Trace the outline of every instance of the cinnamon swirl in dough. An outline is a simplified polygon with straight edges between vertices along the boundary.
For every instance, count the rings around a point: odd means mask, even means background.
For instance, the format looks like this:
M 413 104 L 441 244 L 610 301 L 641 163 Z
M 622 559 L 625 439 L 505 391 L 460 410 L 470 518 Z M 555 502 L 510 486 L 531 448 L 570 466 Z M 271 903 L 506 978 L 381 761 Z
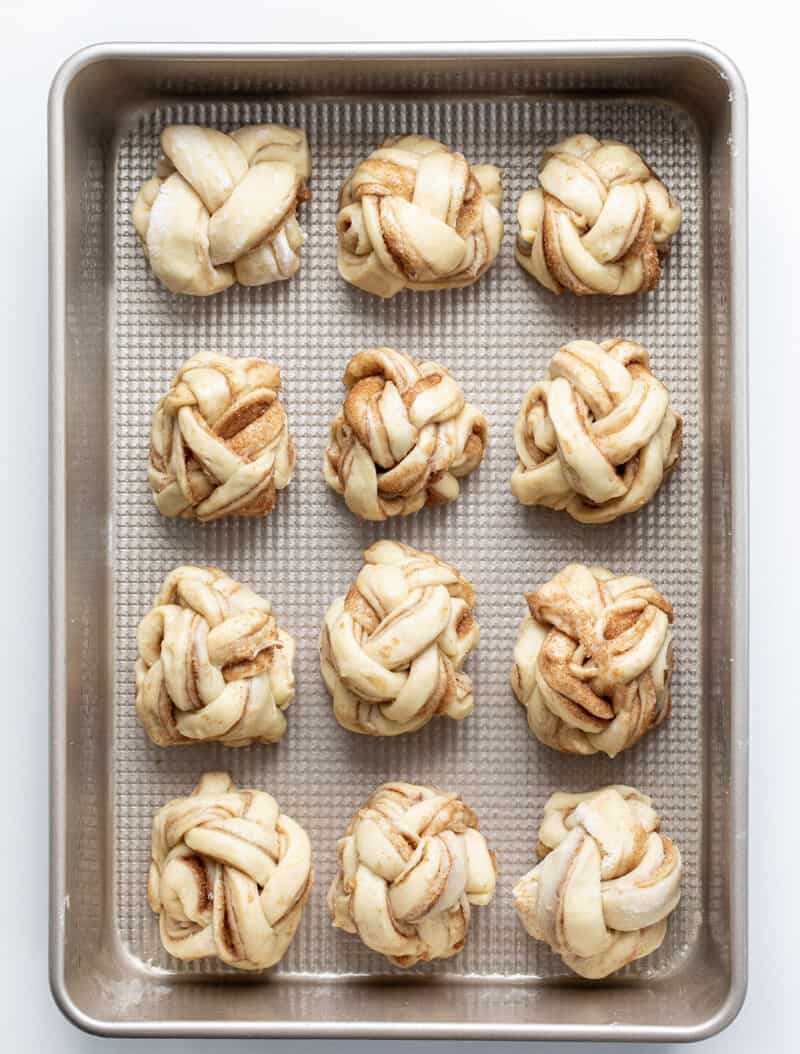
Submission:
M 605 569 L 575 564 L 565 567 L 553 579 L 526 597 L 530 613 L 523 621 L 516 644 L 511 681 L 518 702 L 525 707 L 531 732 L 543 743 L 561 752 L 587 755 L 602 751 L 612 758 L 638 741 L 647 731 L 665 721 L 670 711 L 669 683 L 672 664 L 671 605 L 646 578 L 634 575 L 616 575 Z
M 346 281 L 374 295 L 388 299 L 404 289 L 429 290 L 466 286 L 476 282 L 495 261 L 504 229 L 499 212 L 502 191 L 500 170 L 492 165 L 470 165 L 464 156 L 426 135 L 408 135 L 389 138 L 356 167 L 341 189 L 337 221 L 339 273 Z
M 635 150 L 615 140 L 599 140 L 588 134 L 578 134 L 547 148 L 539 175 L 540 187 L 523 193 L 518 205 L 518 232 L 516 260 L 542 285 L 558 295 L 566 290 L 578 295 L 604 294 L 617 296 L 652 290 L 659 281 L 662 259 L 680 225 L 681 211 L 665 187 Z
M 264 516 L 273 510 L 278 492 L 289 484 L 294 466 L 294 452 L 284 409 L 278 398 L 282 378 L 278 367 L 258 358 L 234 358 L 207 351 L 194 355 L 181 366 L 155 410 L 152 422 L 148 477 L 158 510 L 164 515 L 207 522 L 227 515 Z
M 185 745 L 202 741 L 218 741 L 233 747 L 277 742 L 287 730 L 284 713 L 294 696 L 293 662 L 295 647 L 293 638 L 277 624 L 269 602 L 216 568 L 181 566 L 172 571 L 163 583 L 153 607 L 140 622 L 137 635 L 139 655 L 136 664 L 136 712 L 149 738 L 159 746 Z
M 652 498 L 676 464 L 681 450 L 682 420 L 671 406 L 666 388 L 649 370 L 649 355 L 643 346 L 624 340 L 608 340 L 601 344 L 577 339 L 562 347 L 551 359 L 546 379 L 533 385 L 526 395 L 515 422 L 514 436 L 518 459 L 511 481 L 512 492 L 523 505 L 540 505 L 565 512 L 582 523 L 605 523 L 638 510 Z
M 338 870 L 327 897 L 333 926 L 358 935 L 367 946 L 403 968 L 419 962 L 451 957 L 464 948 L 473 905 L 487 905 L 494 895 L 497 867 L 475 815 L 456 794 L 410 783 L 393 782 L 380 785 L 356 812 L 338 844 Z
M 158 915 L 161 940 L 168 953 L 184 961 L 216 956 L 226 964 L 244 970 L 259 970 L 272 966 L 284 956 L 294 936 L 312 884 L 310 840 L 301 826 L 282 812 L 276 800 L 264 791 L 237 789 L 228 773 L 211 772 L 204 774 L 190 796 L 172 800 L 160 809 L 153 821 L 151 861 L 148 878 L 148 898 L 151 909 Z
M 540 862 L 514 886 L 515 908 L 525 929 L 533 938 L 546 942 L 571 970 L 587 978 L 600 979 L 659 948 L 665 937 L 668 917 L 680 901 L 681 855 L 669 838 L 659 833 L 660 822 L 650 799 L 633 788 L 619 785 L 584 793 L 556 793 L 546 802 L 537 851 Z
M 473 616 L 474 592 L 459 571 L 431 554 L 386 539 L 373 544 L 364 554 L 365 563 L 348 592 L 333 602 L 325 617 L 320 638 L 321 667 L 338 722 L 351 731 L 372 735 L 389 736 L 418 730 L 438 714 L 460 720 L 473 710 L 472 680 L 460 669 L 479 638 L 478 624 Z
M 342 381 L 348 390 L 342 407 L 332 423 L 323 467 L 326 481 L 333 490 L 343 496 L 349 509 L 362 519 L 378 521 L 394 516 L 411 514 L 425 506 L 453 502 L 460 492 L 459 481 L 476 469 L 482 460 L 487 437 L 487 420 L 476 406 L 467 402 L 460 386 L 445 367 L 429 361 L 416 361 L 404 353 L 384 346 L 359 352 L 349 361 Z

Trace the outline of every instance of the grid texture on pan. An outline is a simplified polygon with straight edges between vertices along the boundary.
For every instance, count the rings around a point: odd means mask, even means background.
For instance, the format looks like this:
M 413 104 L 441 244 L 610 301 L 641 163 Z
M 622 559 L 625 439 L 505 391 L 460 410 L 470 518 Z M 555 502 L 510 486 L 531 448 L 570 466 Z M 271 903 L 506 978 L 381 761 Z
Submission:
M 520 99 L 464 100 L 182 102 L 140 115 L 118 145 L 114 184 L 113 366 L 109 396 L 113 410 L 113 660 L 114 914 L 120 940 L 133 957 L 157 971 L 227 973 L 218 963 L 178 964 L 163 953 L 145 895 L 151 818 L 163 801 L 190 792 L 202 770 L 226 768 L 240 785 L 264 787 L 310 832 L 316 881 L 294 944 L 276 972 L 329 975 L 392 971 L 354 937 L 332 930 L 323 899 L 335 869 L 335 844 L 352 812 L 381 780 L 403 778 L 455 788 L 475 810 L 501 865 L 497 893 L 491 906 L 475 909 L 466 949 L 455 959 L 417 969 L 450 975 L 553 976 L 564 972 L 559 960 L 525 935 L 514 914 L 510 887 L 533 863 L 536 831 L 546 797 L 555 789 L 584 789 L 610 782 L 630 782 L 654 796 L 665 829 L 681 847 L 685 866 L 683 898 L 661 950 L 629 970 L 652 977 L 673 970 L 697 936 L 702 908 L 702 787 L 703 373 L 702 154 L 696 129 L 687 113 L 656 101 L 617 99 Z M 674 604 L 676 647 L 673 714 L 667 724 L 615 760 L 559 756 L 533 740 L 508 685 L 512 649 L 524 610 L 523 593 L 574 559 L 648 574 Z M 138 186 L 154 172 L 162 126 L 193 121 L 222 129 L 270 119 L 306 127 L 312 147 L 312 199 L 299 216 L 308 236 L 299 275 L 287 283 L 251 290 L 236 288 L 206 300 L 172 296 L 148 272 L 128 215 Z M 476 711 L 463 723 L 437 719 L 416 735 L 384 740 L 353 736 L 337 726 L 318 671 L 317 634 L 327 604 L 346 589 L 360 566 L 362 548 L 383 535 L 431 550 L 459 565 L 476 588 L 482 640 L 466 666 L 475 681 Z M 512 426 L 521 398 L 557 348 L 569 339 L 621 336 L 644 343 L 684 420 L 684 448 L 678 471 L 646 509 L 609 527 L 580 526 L 561 513 L 521 508 L 508 490 L 514 460 Z M 182 562 L 218 565 L 271 599 L 277 616 L 298 641 L 297 690 L 285 739 L 278 746 L 231 750 L 215 745 L 160 749 L 148 742 L 134 715 L 135 630 L 168 570 Z M 505 169 L 503 215 L 507 227 L 499 259 L 473 288 L 428 294 L 402 293 L 387 304 L 348 287 L 336 272 L 334 219 L 338 189 L 354 163 L 386 135 L 406 130 L 427 132 L 461 149 L 472 162 L 494 162 Z M 351 352 L 380 343 L 444 362 L 490 421 L 488 453 L 454 505 L 376 526 L 356 521 L 321 479 L 321 461 L 329 423 L 342 398 L 341 373 Z M 534 284 L 513 261 L 516 200 L 533 183 L 544 145 L 584 129 L 635 144 L 672 190 L 683 208 L 683 225 L 656 293 L 637 298 L 556 298 Z M 268 520 L 231 519 L 204 526 L 159 517 L 145 478 L 151 410 L 182 360 L 201 349 L 266 357 L 282 367 L 284 401 L 297 451 L 296 475 Z

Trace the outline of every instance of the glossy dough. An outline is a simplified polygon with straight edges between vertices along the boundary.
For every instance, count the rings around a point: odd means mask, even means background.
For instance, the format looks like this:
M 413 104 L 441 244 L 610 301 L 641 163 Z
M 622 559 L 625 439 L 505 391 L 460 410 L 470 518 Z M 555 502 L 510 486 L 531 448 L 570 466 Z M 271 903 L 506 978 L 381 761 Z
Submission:
M 459 480 L 472 472 L 482 461 L 487 435 L 486 419 L 476 406 L 466 401 L 461 387 L 445 368 L 433 362 L 416 361 L 403 353 L 385 346 L 359 352 L 349 360 L 343 379 L 347 394 L 342 408 L 331 424 L 329 443 L 324 458 L 324 477 L 331 488 L 343 496 L 349 509 L 362 519 L 380 521 L 392 516 L 413 514 L 427 504 L 442 504 L 455 500 L 459 493 Z
M 585 978 L 602 978 L 657 949 L 664 939 L 668 917 L 680 900 L 681 856 L 669 838 L 658 833 L 660 822 L 649 798 L 632 788 L 619 785 L 579 794 L 554 793 L 546 803 L 537 846 L 540 862 L 516 884 L 513 891 L 516 910 L 525 929 L 534 938 L 546 942 L 568 967 Z
M 154 274 L 170 292 L 204 296 L 220 292 L 235 282 L 252 287 L 290 278 L 299 269 L 298 251 L 305 237 L 296 219 L 297 205 L 311 197 L 305 185 L 310 173 L 310 155 L 305 131 L 274 124 L 243 126 L 229 135 L 214 129 L 193 125 L 166 126 L 161 135 L 162 156 L 155 175 L 142 186 L 133 205 L 132 219 Z
M 204 522 L 227 515 L 266 516 L 275 506 L 276 492 L 289 485 L 294 465 L 294 452 L 284 409 L 278 399 L 281 381 L 279 368 L 257 358 L 236 359 L 210 352 L 200 352 L 182 365 L 155 410 L 152 422 L 148 477 L 158 509 L 165 516 L 197 519 Z
M 514 434 L 518 462 L 511 479 L 511 490 L 521 503 L 567 511 L 572 518 L 584 523 L 606 523 L 643 507 L 654 495 L 679 458 L 682 435 L 682 418 L 670 407 L 667 389 L 650 373 L 648 352 L 639 344 L 623 340 L 610 340 L 600 344 L 578 339 L 562 347 L 551 360 L 546 379 L 533 385 L 526 395 L 516 419 Z
M 670 241 L 680 226 L 681 212 L 667 190 L 634 149 L 615 140 L 599 140 L 581 133 L 547 148 L 539 175 L 540 188 L 524 192 L 518 204 L 518 233 L 516 257 L 521 266 L 544 286 L 555 293 L 625 295 L 653 289 L 660 278 L 660 256 L 668 251 Z
M 522 623 L 515 648 L 511 684 L 518 701 L 526 708 L 530 730 L 543 743 L 562 752 L 587 755 L 600 751 L 612 757 L 637 742 L 647 731 L 665 721 L 670 709 L 669 681 L 672 667 L 671 606 L 646 578 L 633 575 L 615 575 L 608 570 L 575 564 L 565 567 L 551 581 L 526 597 L 530 612 Z
M 471 167 L 463 155 L 426 136 L 410 135 L 387 138 L 368 158 L 358 164 L 340 191 L 337 225 L 339 274 L 348 282 L 381 298 L 389 298 L 404 289 L 427 290 L 466 286 L 480 278 L 497 256 L 503 231 L 499 210 L 502 195 L 500 170 L 491 164 Z
M 372 735 L 390 736 L 418 730 L 438 714 L 459 720 L 471 713 L 474 705 L 471 680 L 460 668 L 479 639 L 479 627 L 473 616 L 474 591 L 458 570 L 432 555 L 386 539 L 373 544 L 364 554 L 365 563 L 350 591 L 333 602 L 325 617 L 320 638 L 321 671 L 333 701 L 334 716 L 349 731 Z
M 161 941 L 169 954 L 184 961 L 214 956 L 237 969 L 258 970 L 272 966 L 283 957 L 294 936 L 312 881 L 310 841 L 302 827 L 282 812 L 274 798 L 259 790 L 238 790 L 226 772 L 205 773 L 190 796 L 172 800 L 160 809 L 153 821 L 151 862 L 148 879 L 148 899 L 152 910 L 159 916 Z
M 451 957 L 464 948 L 472 905 L 487 905 L 493 897 L 497 870 L 494 856 L 479 830 L 476 816 L 457 795 L 426 786 L 397 782 L 380 785 L 354 816 L 338 846 L 338 871 L 328 893 L 328 905 L 334 926 L 359 935 L 365 944 L 403 968 L 422 961 Z
M 293 638 L 275 622 L 270 603 L 216 568 L 181 566 L 169 573 L 152 608 L 139 623 L 136 671 L 136 713 L 151 741 L 161 746 L 183 745 L 201 741 L 218 741 L 233 747 L 277 742 L 287 730 L 283 712 L 291 703 L 294 692 L 293 662 L 295 647 Z

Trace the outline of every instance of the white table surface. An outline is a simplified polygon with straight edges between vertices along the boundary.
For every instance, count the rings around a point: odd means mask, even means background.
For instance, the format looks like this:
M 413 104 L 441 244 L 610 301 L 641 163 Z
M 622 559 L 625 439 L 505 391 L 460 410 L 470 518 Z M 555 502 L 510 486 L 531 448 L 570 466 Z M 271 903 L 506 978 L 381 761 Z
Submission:
M 470 2 L 337 3 L 318 0 L 132 0 L 0 0 L 0 131 L 4 144 L 0 166 L 0 334 L 6 407 L 0 416 L 3 435 L 1 552 L 8 555 L 0 606 L 2 644 L 5 805 L 0 809 L 5 857 L 2 878 L 1 1018 L 6 1050 L 91 1051 L 113 1042 L 83 1035 L 61 1017 L 51 998 L 47 980 L 47 310 L 46 97 L 52 75 L 67 54 L 97 41 L 216 40 L 440 40 L 689 37 L 705 40 L 727 52 L 741 68 L 750 94 L 751 424 L 751 730 L 750 985 L 745 1007 L 728 1031 L 702 1044 L 703 1052 L 796 1051 L 800 929 L 796 875 L 800 869 L 800 832 L 791 808 L 800 758 L 795 741 L 797 690 L 789 676 L 800 607 L 800 569 L 793 542 L 799 509 L 797 465 L 800 369 L 797 339 L 800 149 L 794 105 L 800 64 L 791 21 L 769 0 L 753 7 L 715 0 L 648 4 L 641 2 Z M 379 1043 L 243 1042 L 235 1050 L 278 1049 L 289 1052 L 379 1048 Z M 149 1041 L 148 1052 L 224 1048 L 226 1043 Z M 128 1051 L 145 1050 L 145 1042 L 116 1041 Z M 479 1046 L 441 1043 L 439 1050 Z M 427 1044 L 394 1044 L 403 1051 Z M 524 1044 L 503 1045 L 508 1054 Z

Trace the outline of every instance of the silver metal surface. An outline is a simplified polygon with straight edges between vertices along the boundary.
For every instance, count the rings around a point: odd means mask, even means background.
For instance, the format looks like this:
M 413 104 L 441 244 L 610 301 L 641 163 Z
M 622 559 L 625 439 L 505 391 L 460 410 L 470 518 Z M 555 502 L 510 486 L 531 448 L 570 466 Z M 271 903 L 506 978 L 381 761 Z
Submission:
M 51 98 L 52 528 L 52 988 L 61 1007 L 80 1026 L 113 1034 L 338 1035 L 689 1039 L 723 1028 L 740 1006 L 745 985 L 746 492 L 744 88 L 729 61 L 699 44 L 628 44 L 301 47 L 99 47 L 76 56 L 58 73 Z M 674 710 L 668 724 L 613 761 L 559 756 L 532 740 L 507 682 L 524 592 L 575 559 L 648 573 L 676 607 Z M 212 963 L 179 964 L 163 953 L 145 895 L 151 817 L 161 803 L 192 788 L 201 771 L 219 767 L 274 794 L 311 835 L 317 881 L 285 962 L 265 977 L 246 977 Z M 147 269 L 129 220 L 132 197 L 154 168 L 162 125 L 190 121 L 227 128 L 266 119 L 301 125 L 311 138 L 313 199 L 300 218 L 308 236 L 298 277 L 288 283 L 197 300 L 164 292 Z M 476 587 L 482 640 L 469 662 L 477 709 L 464 723 L 437 721 L 413 736 L 386 741 L 353 736 L 336 726 L 318 670 L 316 639 L 324 608 L 353 580 L 364 546 L 384 534 L 433 551 L 458 564 Z M 519 400 L 560 344 L 575 337 L 623 336 L 644 342 L 685 423 L 680 470 L 645 510 L 610 527 L 583 527 L 547 510 L 524 510 L 511 499 L 512 427 Z M 531 865 L 542 802 L 556 788 L 581 789 L 611 781 L 632 783 L 652 794 L 685 862 L 684 896 L 660 951 L 605 983 L 587 984 L 567 976 L 559 960 L 524 934 L 513 913 L 510 886 Z M 297 695 L 282 744 L 236 751 L 214 746 L 161 750 L 148 743 L 133 714 L 135 630 L 166 572 L 179 562 L 215 563 L 266 595 L 298 642 Z M 403 973 L 329 925 L 323 896 L 335 868 L 335 842 L 351 813 L 377 782 L 402 776 L 457 789 L 476 810 L 502 869 L 494 904 L 475 912 L 466 949 L 457 958 Z M 506 236 L 496 266 L 472 289 L 374 300 L 347 286 L 336 274 L 334 218 L 337 189 L 353 164 L 387 133 L 425 131 L 462 149 L 471 160 L 503 165 Z M 380 342 L 447 363 L 490 420 L 488 456 L 455 505 L 380 526 L 358 523 L 321 481 L 321 456 L 350 353 Z M 536 287 L 513 261 L 516 200 L 532 183 L 544 145 L 581 129 L 631 142 L 651 162 L 683 206 L 683 226 L 655 294 L 637 298 L 555 298 Z M 299 467 L 267 521 L 224 521 L 208 526 L 167 521 L 156 513 L 146 483 L 146 456 L 151 410 L 182 359 L 202 348 L 264 356 L 280 365 Z

